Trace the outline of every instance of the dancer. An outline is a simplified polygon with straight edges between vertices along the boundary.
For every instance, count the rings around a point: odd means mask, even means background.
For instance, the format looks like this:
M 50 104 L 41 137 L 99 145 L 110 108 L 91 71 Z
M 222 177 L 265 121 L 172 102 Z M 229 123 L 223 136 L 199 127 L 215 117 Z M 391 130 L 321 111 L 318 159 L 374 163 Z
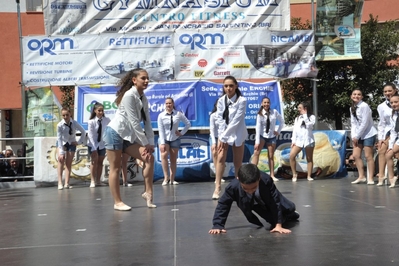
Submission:
M 82 126 L 71 118 L 71 113 L 69 107 L 62 107 L 61 114 L 63 118 L 57 125 L 57 140 L 56 147 L 57 145 L 58 163 L 57 167 L 58 179 L 58 188 L 59 190 L 72 188 L 69 183 L 70 179 L 72 163 L 76 148 L 77 144 L 83 144 L 83 140 L 85 139 L 86 132 Z M 78 143 L 76 140 L 76 131 L 80 131 L 81 135 Z M 65 182 L 63 186 L 62 177 L 64 169 L 65 165 Z
M 290 155 L 290 165 L 293 176 L 292 178 L 292 182 L 297 182 L 296 157 L 302 150 L 304 148 L 306 153 L 307 167 L 307 180 L 311 181 L 315 180 L 311 177 L 313 168 L 313 154 L 315 145 L 315 141 L 313 133 L 313 127 L 315 123 L 315 117 L 312 113 L 311 106 L 309 102 L 303 102 L 298 105 L 299 116 L 295 120 L 294 126 L 292 134 L 292 141 Z
M 228 76 L 224 78 L 223 87 L 223 94 L 219 99 L 217 105 L 217 122 L 219 126 L 217 150 L 217 165 L 220 166 L 225 164 L 229 145 L 232 146 L 233 156 L 233 162 L 236 176 L 239 168 L 242 164 L 244 153 L 244 142 L 248 135 L 245 123 L 245 119 L 247 100 L 241 95 L 241 91 L 239 89 L 237 80 L 232 76 Z M 216 172 L 215 189 L 211 199 L 218 200 L 221 189 L 221 181 L 224 169 L 223 167 L 217 167 Z
M 119 174 L 121 168 L 122 154 L 123 152 L 135 158 L 140 158 L 144 163 L 143 168 L 144 186 L 145 192 L 141 195 L 146 201 L 148 208 L 154 208 L 157 206 L 153 204 L 153 185 L 154 163 L 154 134 L 151 125 L 147 99 L 143 92 L 148 87 L 149 78 L 146 70 L 138 68 L 130 71 L 122 78 L 118 84 L 121 88 L 117 93 L 115 102 L 118 106 L 115 116 L 106 127 L 104 139 L 107 152 L 107 157 L 110 165 L 109 180 L 109 184 L 114 200 L 114 209 L 121 211 L 129 211 L 131 207 L 123 203 L 120 195 Z M 144 131 L 141 125 L 140 120 L 144 122 Z
M 188 130 L 191 125 L 189 121 L 183 113 L 176 111 L 174 101 L 171 97 L 167 97 L 165 101 L 165 110 L 159 114 L 158 119 L 159 139 L 158 139 L 161 156 L 161 160 L 164 177 L 163 186 L 167 185 L 170 181 L 171 186 L 180 184 L 175 180 L 175 176 L 177 167 L 177 158 L 181 140 L 180 137 L 184 135 Z M 184 125 L 183 130 L 179 131 L 178 128 L 181 121 Z M 170 162 L 168 162 L 168 156 Z
M 353 157 L 358 170 L 359 176 L 355 181 L 351 182 L 353 184 L 366 183 L 370 185 L 374 185 L 373 177 L 374 177 L 375 166 L 373 157 L 374 145 L 376 140 L 377 132 L 376 128 L 373 125 L 372 112 L 368 104 L 363 101 L 363 95 L 360 89 L 356 89 L 351 93 L 352 104 L 350 108 L 351 120 L 351 134 L 353 146 Z M 363 149 L 367 162 L 368 178 L 365 177 L 364 165 L 361 156 Z
M 385 155 L 390 185 L 389 188 L 394 188 L 398 177 L 394 175 L 394 166 L 393 157 L 399 154 L 399 142 L 398 138 L 399 130 L 399 118 L 398 120 L 399 112 L 399 95 L 395 95 L 390 97 L 390 103 L 392 108 L 391 121 L 392 126 L 390 132 L 390 137 L 388 145 L 388 149 Z
M 219 129 L 217 120 L 217 116 L 216 112 L 217 110 L 217 102 L 219 101 L 216 101 L 212 110 L 210 114 L 210 130 L 209 128 L 210 133 L 210 137 L 211 153 L 212 159 L 214 166 L 215 172 L 216 174 L 216 168 L 220 166 L 217 165 L 217 151 L 218 131 Z M 224 173 L 225 167 L 225 163 L 219 167 L 223 167 L 222 173 Z M 225 181 L 222 176 L 221 182 L 224 183 Z
M 259 109 L 256 120 L 256 130 L 254 152 L 251 163 L 258 165 L 259 159 L 260 154 L 265 144 L 266 144 L 268 151 L 268 159 L 270 174 L 271 178 L 276 182 L 280 180 L 274 176 L 274 154 L 276 146 L 276 136 L 278 136 L 284 126 L 284 118 L 280 115 L 278 111 L 270 108 L 271 106 L 270 100 L 268 97 L 264 97 L 262 100 L 260 109 Z M 276 129 L 276 121 L 279 121 L 279 125 Z
M 271 226 L 271 232 L 285 233 L 283 234 L 291 233 L 291 230 L 282 227 L 284 222 L 298 220 L 300 215 L 295 210 L 295 204 L 283 196 L 278 190 L 271 179 L 269 175 L 260 171 L 255 164 L 245 164 L 240 167 L 237 174 L 238 178 L 231 181 L 231 183 L 226 187 L 225 192 L 220 199 L 216 208 L 213 219 L 213 227 L 208 233 L 215 234 L 226 233 L 225 225 L 233 202 L 237 202 L 237 205 L 250 223 L 263 227 L 263 225 L 254 213 L 265 219 Z
M 91 163 L 90 167 L 91 177 L 91 181 L 90 188 L 94 188 L 101 185 L 101 177 L 103 169 L 103 163 L 105 156 L 106 151 L 105 146 L 103 139 L 103 131 L 110 121 L 110 119 L 104 115 L 104 107 L 100 102 L 96 102 L 93 107 L 88 123 L 88 151 L 91 157 Z
M 378 141 L 377 145 L 378 155 L 378 165 L 379 171 L 378 178 L 378 182 L 377 186 L 382 186 L 386 177 L 385 171 L 386 165 L 386 159 L 385 159 L 389 141 L 390 135 L 390 131 L 392 127 L 391 123 L 392 115 L 392 110 L 390 102 L 391 97 L 397 93 L 396 86 L 392 83 L 386 83 L 383 88 L 383 93 L 385 98 L 384 102 L 378 105 L 377 110 L 379 115 L 378 132 Z

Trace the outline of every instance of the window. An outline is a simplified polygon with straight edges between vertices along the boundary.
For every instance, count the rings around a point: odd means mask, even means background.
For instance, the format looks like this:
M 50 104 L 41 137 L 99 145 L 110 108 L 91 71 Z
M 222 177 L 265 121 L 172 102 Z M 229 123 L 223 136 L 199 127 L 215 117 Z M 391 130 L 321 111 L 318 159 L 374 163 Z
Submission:
M 38 12 L 42 12 L 42 0 L 26 0 L 26 9 L 29 13 L 29 11 Z

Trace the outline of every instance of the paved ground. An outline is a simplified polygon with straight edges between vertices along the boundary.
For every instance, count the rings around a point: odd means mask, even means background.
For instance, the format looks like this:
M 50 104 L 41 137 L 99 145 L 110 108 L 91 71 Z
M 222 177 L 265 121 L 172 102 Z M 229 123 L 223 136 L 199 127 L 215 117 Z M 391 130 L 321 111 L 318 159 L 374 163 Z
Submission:
M 309 181 L 300 180 L 296 184 L 284 179 L 276 184 L 279 190 L 288 198 L 295 202 L 301 216 L 299 222 L 287 225 L 293 230 L 291 235 L 271 234 L 265 228 L 259 229 L 248 223 L 235 205 L 232 209 L 227 224 L 227 235 L 208 235 L 216 202 L 211 200 L 214 184 L 210 182 L 181 184 L 177 186 L 162 186 L 159 182 L 155 183 L 155 202 L 159 207 L 155 209 L 148 209 L 140 195 L 143 189 L 142 183 L 135 183 L 133 187 L 121 187 L 124 201 L 134 208 L 129 212 L 114 211 L 109 187 L 88 188 L 88 184 L 79 184 L 70 190 L 57 191 L 56 187 L 0 189 L 0 265 L 93 265 L 97 266 L 106 265 L 180 265 L 184 266 L 213 265 L 231 266 L 248 265 L 399 265 L 399 255 L 397 244 L 399 240 L 399 187 L 390 189 L 386 186 L 354 185 L 350 183 L 354 178 Z

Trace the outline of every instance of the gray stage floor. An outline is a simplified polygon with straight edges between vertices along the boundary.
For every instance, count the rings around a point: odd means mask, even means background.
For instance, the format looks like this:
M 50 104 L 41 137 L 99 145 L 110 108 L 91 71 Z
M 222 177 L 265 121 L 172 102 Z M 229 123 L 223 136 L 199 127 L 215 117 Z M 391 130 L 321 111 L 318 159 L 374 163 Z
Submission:
M 211 200 L 214 183 L 182 183 L 177 186 L 161 186 L 160 181 L 154 184 L 156 209 L 148 209 L 140 195 L 143 189 L 143 183 L 135 183 L 133 187 L 121 187 L 124 202 L 134 207 L 130 212 L 114 212 L 112 198 L 108 187 L 88 188 L 89 183 L 78 185 L 70 190 L 58 191 L 56 187 L 5 189 L 0 189 L 0 265 L 138 265 L 180 265 L 184 266 L 211 265 L 233 266 L 242 265 L 399 265 L 398 245 L 399 241 L 399 188 L 378 187 L 364 184 L 354 186 L 350 183 L 354 178 L 319 180 L 311 182 L 300 180 L 296 183 L 286 180 L 278 182 L 277 186 L 284 195 L 296 203 L 297 209 L 301 216 L 299 222 L 288 224 L 292 231 L 290 235 L 272 234 L 264 228 L 259 229 L 247 222 L 236 206 L 232 208 L 227 224 L 227 235 L 209 235 L 208 231 L 212 226 L 212 217 L 217 202 Z

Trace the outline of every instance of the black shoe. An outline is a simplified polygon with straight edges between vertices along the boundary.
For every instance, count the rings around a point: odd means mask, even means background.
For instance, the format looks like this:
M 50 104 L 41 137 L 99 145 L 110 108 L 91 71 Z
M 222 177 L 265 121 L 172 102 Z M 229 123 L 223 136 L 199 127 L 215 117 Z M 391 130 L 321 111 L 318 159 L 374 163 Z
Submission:
M 286 220 L 289 221 L 293 221 L 298 220 L 300 216 L 298 212 L 296 211 L 295 211 L 291 213 L 286 216 Z

